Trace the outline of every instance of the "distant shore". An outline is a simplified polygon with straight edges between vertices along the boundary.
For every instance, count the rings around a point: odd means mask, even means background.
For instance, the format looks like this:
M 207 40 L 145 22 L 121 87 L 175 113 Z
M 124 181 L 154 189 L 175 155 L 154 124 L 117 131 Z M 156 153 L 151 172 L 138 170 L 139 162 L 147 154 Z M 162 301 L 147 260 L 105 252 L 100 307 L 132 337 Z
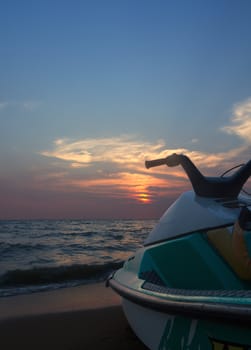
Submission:
M 13 297 L 0 298 L 0 331 L 1 347 L 5 350 L 20 349 L 31 350 L 49 349 L 58 350 L 85 350 L 107 349 L 136 350 L 147 349 L 137 338 L 131 330 L 126 320 L 121 307 L 121 299 L 110 288 L 106 288 L 103 283 L 94 284 L 70 288 L 61 289 L 54 291 L 30 294 L 31 295 L 21 295 Z

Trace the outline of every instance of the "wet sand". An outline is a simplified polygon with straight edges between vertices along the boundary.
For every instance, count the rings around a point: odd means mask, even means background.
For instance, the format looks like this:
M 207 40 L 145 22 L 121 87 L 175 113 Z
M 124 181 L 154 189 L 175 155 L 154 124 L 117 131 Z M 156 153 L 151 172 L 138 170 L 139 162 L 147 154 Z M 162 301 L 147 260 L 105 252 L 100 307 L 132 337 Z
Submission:
M 147 349 L 137 338 L 131 330 L 126 320 L 121 307 L 121 299 L 110 288 L 106 288 L 103 283 L 70 288 L 67 288 L 54 291 L 17 296 L 12 297 L 0 298 L 0 340 L 1 348 L 5 350 L 20 349 L 28 350 L 33 349 L 39 350 L 44 349 L 78 350 L 83 349 L 103 349 L 140 350 Z

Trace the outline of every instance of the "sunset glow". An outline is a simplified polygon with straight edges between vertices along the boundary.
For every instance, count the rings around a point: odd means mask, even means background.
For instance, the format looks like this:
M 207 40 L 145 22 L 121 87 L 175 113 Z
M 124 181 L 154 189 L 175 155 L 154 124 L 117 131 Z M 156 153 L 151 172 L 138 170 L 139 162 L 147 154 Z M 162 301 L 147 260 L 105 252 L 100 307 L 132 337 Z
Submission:
M 145 193 L 142 193 L 138 195 L 138 198 L 140 202 L 147 203 L 145 204 L 151 203 L 151 200 L 149 194 Z
M 1 57 L 0 112 L 1 126 L 0 219 L 37 218 L 158 218 L 183 191 L 192 189 L 186 174 L 180 166 L 170 168 L 165 165 L 149 169 L 145 169 L 145 161 L 166 157 L 174 153 L 187 155 L 205 176 L 218 176 L 235 165 L 247 162 L 251 157 L 251 88 L 250 1 L 233 2 L 213 0 L 206 3 L 192 0 L 179 2 L 161 1 L 152 2 L 128 1 L 65 1 L 58 3 L 45 1 L 37 2 L 12 0 L 3 2 L 0 13 Z

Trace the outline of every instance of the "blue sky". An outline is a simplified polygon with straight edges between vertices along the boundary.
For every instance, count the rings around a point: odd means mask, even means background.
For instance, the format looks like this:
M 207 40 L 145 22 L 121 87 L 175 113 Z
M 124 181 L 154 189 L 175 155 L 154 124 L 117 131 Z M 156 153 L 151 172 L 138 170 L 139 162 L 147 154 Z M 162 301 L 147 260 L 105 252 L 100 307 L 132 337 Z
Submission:
M 1 128 L 0 132 L 1 160 L 0 186 L 3 197 L 0 214 L 0 218 L 93 217 L 103 218 L 118 217 L 154 217 L 159 215 L 180 191 L 189 186 L 180 170 L 161 168 L 145 171 L 144 160 L 153 157 L 165 156 L 174 151 L 186 153 L 207 173 L 215 175 L 230 165 L 249 160 L 251 137 L 251 67 L 250 22 L 251 4 L 249 0 L 175 1 L 122 0 L 64 1 L 10 1 L 1 1 L 0 22 L 0 112 Z

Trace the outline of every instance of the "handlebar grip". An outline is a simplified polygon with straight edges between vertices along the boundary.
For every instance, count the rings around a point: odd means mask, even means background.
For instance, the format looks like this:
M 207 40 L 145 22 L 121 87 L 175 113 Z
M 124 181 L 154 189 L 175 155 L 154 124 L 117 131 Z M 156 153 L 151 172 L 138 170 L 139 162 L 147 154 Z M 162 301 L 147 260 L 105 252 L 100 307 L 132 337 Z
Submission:
M 157 159 L 155 160 L 145 161 L 145 165 L 147 169 L 153 167 L 159 166 L 162 165 L 166 165 L 170 167 L 173 167 L 179 165 L 181 161 L 182 157 L 182 155 L 179 155 L 175 153 L 171 155 L 166 157 L 166 158 Z
M 151 160 L 149 161 L 145 161 L 145 166 L 147 169 L 153 167 L 159 166 L 161 165 L 165 165 L 167 160 L 166 158 L 162 158 L 162 159 Z

